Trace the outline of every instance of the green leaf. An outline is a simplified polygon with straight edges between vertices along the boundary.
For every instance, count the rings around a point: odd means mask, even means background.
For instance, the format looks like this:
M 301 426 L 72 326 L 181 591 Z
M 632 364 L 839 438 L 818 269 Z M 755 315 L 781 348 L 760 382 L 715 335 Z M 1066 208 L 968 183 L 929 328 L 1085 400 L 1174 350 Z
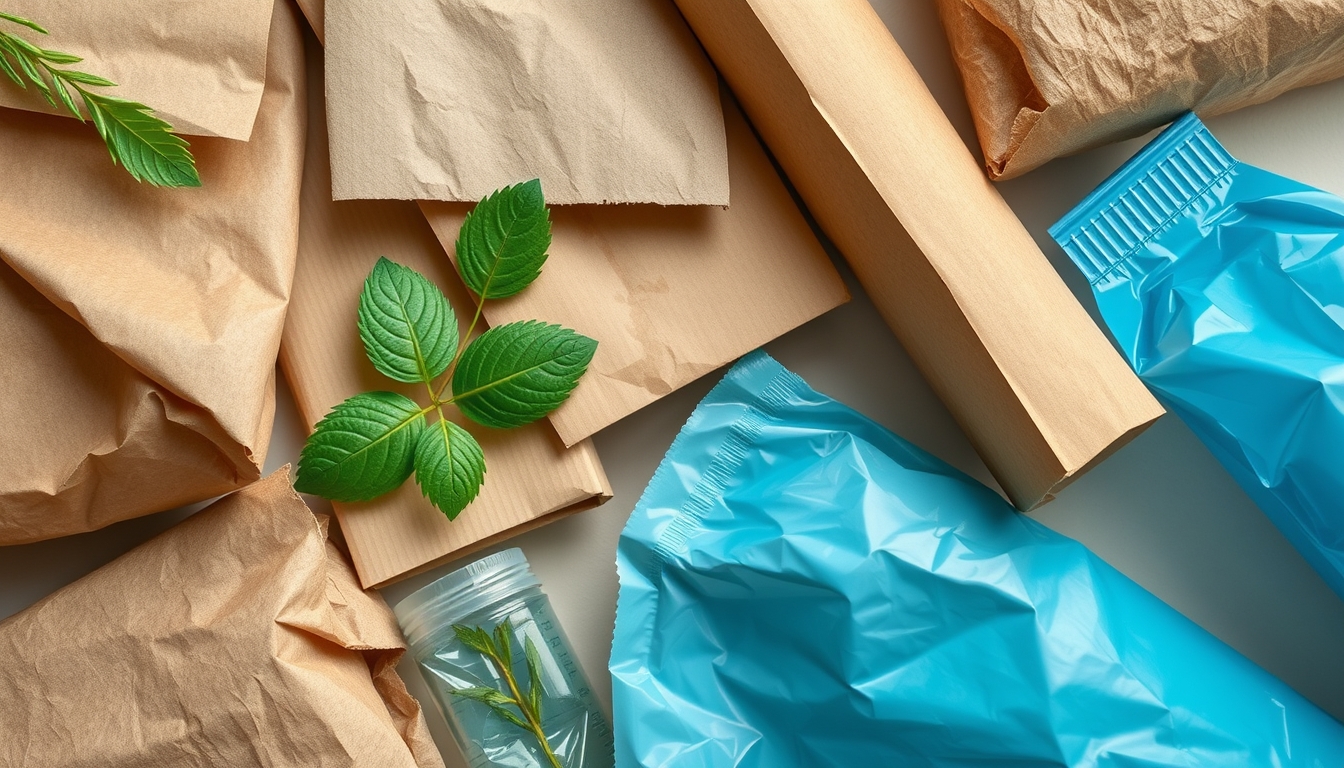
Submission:
M 459 335 L 457 320 L 445 296 L 432 282 L 414 270 L 381 257 L 367 278 L 359 300 L 358 329 L 368 357 L 379 371 L 397 381 L 409 383 L 424 381 L 427 385 L 446 370 L 457 350 Z
M 172 132 L 169 124 L 152 115 L 152 110 L 143 104 L 79 90 L 94 123 L 108 147 L 114 162 L 119 163 L 136 179 L 156 186 L 179 187 L 201 185 L 194 158 L 189 151 L 187 142 Z
M 21 78 L 5 54 L 6 50 L 3 45 L 0 45 L 0 68 L 11 80 L 25 90 L 28 84 Z
M 481 629 L 458 624 L 460 625 L 453 625 L 453 629 L 458 639 L 463 645 L 484 655 L 493 656 L 495 652 L 490 636 Z
M 585 371 L 596 350 L 597 342 L 566 328 L 537 321 L 522 321 L 492 328 L 473 341 L 463 353 L 452 380 L 455 402 L 467 416 L 484 425 L 499 428 L 517 427 L 543 417 L 565 401 Z
M 532 711 L 533 720 L 541 721 L 542 717 L 541 713 L 543 689 L 541 670 L 541 661 L 539 653 L 530 636 L 525 636 L 525 652 L 529 677 L 529 689 L 528 698 Z
M 551 239 L 551 226 L 539 179 L 501 189 L 482 200 L 465 218 L 456 243 L 459 270 L 465 283 L 483 300 L 511 296 L 523 290 L 538 276 L 546 258 Z
M 510 673 L 512 669 L 512 635 L 513 629 L 510 621 L 506 619 L 495 627 L 494 632 L 494 640 L 501 660 Z
M 455 519 L 478 494 L 484 480 L 485 462 L 481 448 L 473 436 L 460 426 L 441 417 L 437 422 L 429 426 L 421 435 L 415 449 L 415 476 L 424 496 L 450 520 Z
M 297 490 L 344 502 L 369 500 L 396 489 L 411 473 L 413 466 L 413 451 L 425 423 L 423 412 L 415 402 L 399 394 L 388 392 L 367 392 L 352 397 L 337 406 L 319 422 L 302 450 L 295 486 Z
M 73 70 L 62 70 L 60 73 L 60 78 L 69 82 L 95 86 L 110 87 L 116 86 L 116 83 L 101 77 L 87 73 Z
M 501 705 L 490 705 L 492 710 L 501 717 L 520 728 L 531 731 L 531 727 L 517 715 L 512 712 Z
M 38 49 L 37 56 L 42 59 L 55 64 L 69 64 L 76 63 L 83 61 L 82 57 L 62 52 L 46 49 Z
M 482 703 L 501 706 L 515 704 L 514 700 L 497 690 L 486 687 L 467 687 L 469 688 L 454 689 L 450 691 L 453 695 Z
M 74 102 L 64 82 L 58 78 L 53 78 L 53 85 L 54 89 L 59 96 L 61 101 L 65 106 L 81 123 L 85 122 L 85 118 Z
M 25 18 L 2 12 L 0 12 L 0 18 L 26 27 L 42 34 L 48 34 L 47 30 L 38 24 Z

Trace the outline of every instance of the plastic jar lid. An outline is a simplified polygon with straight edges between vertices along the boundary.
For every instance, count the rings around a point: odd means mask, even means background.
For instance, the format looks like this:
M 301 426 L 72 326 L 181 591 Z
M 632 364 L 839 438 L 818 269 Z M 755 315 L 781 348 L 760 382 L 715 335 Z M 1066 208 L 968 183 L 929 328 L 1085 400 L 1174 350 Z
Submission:
M 411 594 L 396 604 L 393 610 L 411 646 L 419 646 L 431 633 L 456 623 L 479 610 L 518 594 L 527 589 L 540 586 L 540 581 L 532 572 L 524 554 L 520 548 L 511 548 L 481 559 L 448 574 Z

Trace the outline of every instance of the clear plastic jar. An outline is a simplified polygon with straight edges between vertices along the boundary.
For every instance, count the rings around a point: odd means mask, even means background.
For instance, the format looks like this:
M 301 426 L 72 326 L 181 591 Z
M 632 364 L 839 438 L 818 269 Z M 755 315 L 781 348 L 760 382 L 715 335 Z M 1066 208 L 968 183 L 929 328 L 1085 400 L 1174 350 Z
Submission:
M 538 581 L 521 550 L 514 548 L 486 557 L 443 577 L 400 601 L 393 609 L 418 665 L 471 768 L 613 768 L 614 760 L 613 734 Z M 534 700 L 531 687 L 534 676 L 540 680 L 541 693 Z M 499 670 L 507 658 L 513 685 Z M 536 652 L 530 665 L 527 648 L 529 642 Z M 455 625 L 468 631 L 466 643 Z

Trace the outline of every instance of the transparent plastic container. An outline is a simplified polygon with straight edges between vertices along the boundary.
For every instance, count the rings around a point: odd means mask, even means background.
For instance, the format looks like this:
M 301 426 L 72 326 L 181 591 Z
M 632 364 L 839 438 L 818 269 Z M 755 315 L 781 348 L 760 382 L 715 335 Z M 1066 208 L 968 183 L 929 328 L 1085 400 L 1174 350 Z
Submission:
M 514 548 L 486 557 L 451 573 L 408 596 L 393 608 L 421 671 L 471 768 L 614 768 L 613 734 L 554 614 L 548 599 L 521 550 Z M 510 665 L 516 687 L 511 687 L 490 656 L 463 643 L 453 625 L 482 629 L 500 651 L 496 629 L 507 621 Z M 550 748 L 550 755 L 542 745 L 524 708 L 497 698 L 492 704 L 481 700 L 482 689 L 493 689 L 512 701 L 530 699 L 530 674 L 525 647 L 529 638 L 535 648 L 538 674 L 541 680 L 540 719 L 536 721 Z

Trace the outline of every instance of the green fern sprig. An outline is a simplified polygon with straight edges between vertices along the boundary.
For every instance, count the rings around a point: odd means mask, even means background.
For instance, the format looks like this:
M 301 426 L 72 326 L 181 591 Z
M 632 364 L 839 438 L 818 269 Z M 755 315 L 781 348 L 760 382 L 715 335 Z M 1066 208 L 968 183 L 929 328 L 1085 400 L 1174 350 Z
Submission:
M 58 67 L 83 61 L 79 56 L 41 48 L 12 33 L 0 30 L 0 70 L 22 89 L 32 85 L 52 107 L 62 106 L 83 123 L 87 119 L 73 97 L 77 94 L 91 120 L 106 144 L 115 165 L 120 163 L 135 180 L 166 187 L 199 187 L 201 183 L 188 143 L 172 132 L 172 125 L 153 115 L 153 109 L 137 102 L 91 92 L 84 87 L 114 87 L 116 83 L 92 74 Z M 33 21 L 0 11 L 0 18 L 45 35 L 47 30 Z

